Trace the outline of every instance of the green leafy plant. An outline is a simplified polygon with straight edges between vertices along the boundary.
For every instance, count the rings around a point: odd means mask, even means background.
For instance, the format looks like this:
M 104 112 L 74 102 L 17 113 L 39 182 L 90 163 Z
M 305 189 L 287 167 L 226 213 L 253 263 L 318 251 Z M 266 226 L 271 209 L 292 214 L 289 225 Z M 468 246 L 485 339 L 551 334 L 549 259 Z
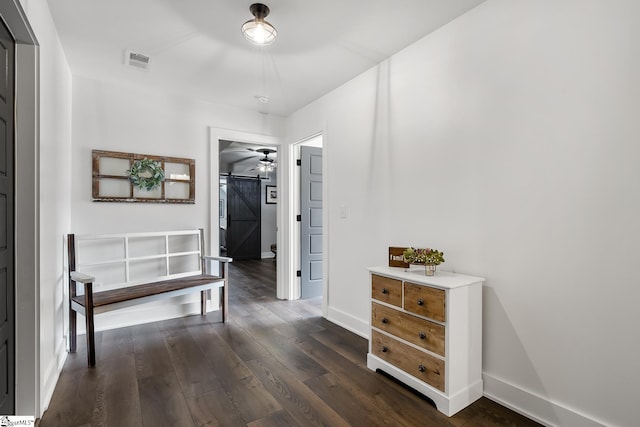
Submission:
M 131 169 L 126 171 L 132 184 L 137 187 L 149 191 L 154 189 L 160 185 L 165 179 L 165 174 L 160 162 L 146 158 L 134 161 Z
M 441 252 L 435 249 L 427 248 L 416 248 L 410 247 L 404 250 L 403 255 L 405 262 L 412 264 L 423 264 L 438 265 L 444 262 L 443 252 Z

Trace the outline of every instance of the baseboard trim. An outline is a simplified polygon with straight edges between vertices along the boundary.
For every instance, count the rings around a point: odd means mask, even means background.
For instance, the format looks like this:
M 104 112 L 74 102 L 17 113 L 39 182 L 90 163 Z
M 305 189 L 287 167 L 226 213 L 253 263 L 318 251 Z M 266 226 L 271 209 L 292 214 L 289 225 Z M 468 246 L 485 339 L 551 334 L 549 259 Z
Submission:
M 54 392 L 67 357 L 66 344 L 66 339 L 62 339 L 58 343 L 55 353 L 55 358 L 52 359 L 49 365 L 45 370 L 44 380 L 42 384 L 41 406 L 39 414 L 36 414 L 36 419 L 42 416 L 44 412 L 48 407 Z
M 332 307 L 328 307 L 328 315 L 327 319 L 333 323 L 358 335 L 366 339 L 369 339 L 369 323 L 355 317 L 345 312 Z
M 275 256 L 273 252 L 269 251 L 270 252 L 261 252 L 261 259 L 266 259 L 270 258 L 271 259 L 275 258 Z
M 484 389 L 484 396 L 491 400 L 543 425 L 551 427 L 601 427 L 610 426 L 613 424 L 599 421 L 592 416 L 585 414 L 544 397 L 486 373 L 483 373 Z

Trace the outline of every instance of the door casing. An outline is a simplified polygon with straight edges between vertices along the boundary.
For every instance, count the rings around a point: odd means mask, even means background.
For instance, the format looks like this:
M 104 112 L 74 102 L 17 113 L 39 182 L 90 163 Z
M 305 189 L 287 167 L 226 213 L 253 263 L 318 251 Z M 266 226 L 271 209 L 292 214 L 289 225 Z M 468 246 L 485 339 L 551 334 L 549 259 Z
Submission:
M 326 129 L 292 143 L 280 137 L 214 127 L 209 127 L 210 160 L 210 177 L 216 181 L 220 171 L 219 166 L 219 140 L 227 140 L 278 147 L 278 160 L 277 177 L 279 197 L 277 209 L 277 237 L 278 253 L 277 274 L 277 298 L 282 299 L 298 299 L 300 294 L 299 280 L 296 275 L 299 259 L 299 235 L 295 232 L 299 198 L 294 194 L 296 167 L 296 151 L 300 144 L 317 137 L 321 137 L 325 142 L 327 133 Z M 327 304 L 329 295 L 327 279 L 330 266 L 330 261 L 327 250 L 328 246 L 328 226 L 327 183 L 329 178 L 327 172 L 327 148 L 323 145 L 323 174 L 325 178 L 324 194 L 325 206 L 323 216 L 323 226 L 324 230 L 323 243 L 324 252 L 326 256 L 324 264 L 324 278 L 322 308 L 324 317 L 328 317 L 328 308 Z M 219 197 L 218 184 L 210 186 L 210 247 L 215 251 L 219 250 L 219 214 Z
M 15 140 L 14 136 L 15 122 L 14 117 L 15 95 L 15 41 L 9 29 L 4 23 L 0 21 L 0 54 L 4 59 L 4 67 L 0 67 L 0 130 L 0 151 L 2 155 L 0 166 L 0 291 L 4 296 L 5 301 L 0 302 L 3 314 L 0 318 L 0 414 L 15 414 L 16 373 L 15 356 L 16 337 L 15 332 L 15 293 L 16 289 L 15 272 L 15 252 L 14 245 L 15 225 L 14 221 L 15 185 L 15 167 L 14 162 Z
M 15 281 L 21 285 L 16 287 L 16 401 L 15 412 L 22 414 L 34 414 L 38 416 L 42 414 L 40 362 L 39 315 L 40 296 L 39 287 L 40 280 L 39 227 L 39 141 L 40 126 L 39 107 L 39 43 L 22 7 L 19 0 L 0 1 L 0 16 L 10 29 L 16 42 L 15 87 L 16 106 L 15 111 L 15 171 L 16 187 L 15 210 L 21 214 L 15 216 L 15 247 L 16 269 Z

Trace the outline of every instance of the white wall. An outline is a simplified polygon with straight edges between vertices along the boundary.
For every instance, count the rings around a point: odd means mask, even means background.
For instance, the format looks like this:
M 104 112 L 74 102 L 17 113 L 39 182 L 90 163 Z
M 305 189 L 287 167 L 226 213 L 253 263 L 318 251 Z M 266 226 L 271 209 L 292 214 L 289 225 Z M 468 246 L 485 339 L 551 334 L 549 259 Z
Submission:
M 276 217 L 277 209 L 277 204 L 266 204 L 266 186 L 277 186 L 276 170 L 270 173 L 270 180 L 261 180 L 261 252 L 263 258 L 272 258 L 273 254 L 270 248 L 271 244 L 275 244 L 277 236 L 277 221 Z
M 218 224 L 217 197 L 214 203 L 215 211 L 211 212 L 211 181 L 216 195 L 219 187 L 217 170 L 210 172 L 210 150 L 209 127 L 215 127 L 269 135 L 281 135 L 284 131 L 284 119 L 197 101 L 177 96 L 146 91 L 132 87 L 116 85 L 84 77 L 73 76 L 73 142 L 72 153 L 71 228 L 75 234 L 157 231 L 203 228 L 209 241 L 210 214 Z M 113 203 L 91 202 L 91 149 L 191 158 L 196 159 L 196 187 L 195 204 Z M 180 297 L 181 306 L 174 301 L 162 301 L 151 305 L 139 306 L 129 310 L 112 312 L 96 318 L 96 330 L 105 329 L 198 312 L 197 295 Z M 207 240 L 208 254 L 218 254 L 217 240 L 213 249 Z M 84 331 L 80 323 L 79 332 Z
M 208 125 L 267 134 L 277 134 L 283 132 L 282 119 L 232 108 L 228 108 L 155 92 L 148 92 L 129 87 L 113 85 L 92 79 L 74 76 L 73 110 L 74 122 L 73 128 L 72 213 L 72 225 L 75 233 L 146 231 L 200 227 L 209 228 L 209 199 L 210 187 Z M 91 201 L 91 149 L 96 149 L 190 158 L 196 159 L 196 194 L 195 205 L 140 203 L 100 203 Z M 214 178 L 216 189 L 218 185 L 216 175 Z
M 42 0 L 21 1 L 24 11 L 39 43 L 39 88 L 40 92 L 39 107 L 40 122 L 39 131 L 39 152 L 29 165 L 34 175 L 39 177 L 40 196 L 37 202 L 40 213 L 38 242 L 39 252 L 39 364 L 37 375 L 39 396 L 33 407 L 28 402 L 18 401 L 18 410 L 32 409 L 38 417 L 48 404 L 65 357 L 64 300 L 63 236 L 68 232 L 70 212 L 69 208 L 71 125 L 71 74 L 46 2 Z M 17 382 L 30 380 L 18 377 Z
M 636 392 L 640 379 L 640 345 L 637 338 L 640 273 L 634 264 L 640 240 L 640 167 L 640 123 L 636 118 L 640 107 L 640 4 L 631 0 L 577 1 L 490 0 L 290 117 L 290 141 L 324 129 L 328 172 L 329 251 L 329 316 L 364 334 L 369 313 L 367 265 L 385 263 L 388 245 L 432 246 L 444 251 L 447 261 L 441 268 L 487 277 L 484 295 L 484 369 L 486 394 L 551 425 L 635 425 L 640 415 Z M 339 219 L 338 207 L 347 207 L 347 219 Z

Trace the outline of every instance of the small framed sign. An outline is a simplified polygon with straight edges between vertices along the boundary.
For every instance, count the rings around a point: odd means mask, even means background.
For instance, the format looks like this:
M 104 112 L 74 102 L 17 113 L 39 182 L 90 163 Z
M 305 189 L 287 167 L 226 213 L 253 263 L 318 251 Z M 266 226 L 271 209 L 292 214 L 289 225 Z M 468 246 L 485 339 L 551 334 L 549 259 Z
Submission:
M 265 185 L 265 190 L 266 204 L 277 204 L 277 187 L 268 185 L 266 187 Z
M 407 247 L 389 247 L 389 267 L 397 267 L 408 268 L 409 264 L 404 261 L 403 253 Z

